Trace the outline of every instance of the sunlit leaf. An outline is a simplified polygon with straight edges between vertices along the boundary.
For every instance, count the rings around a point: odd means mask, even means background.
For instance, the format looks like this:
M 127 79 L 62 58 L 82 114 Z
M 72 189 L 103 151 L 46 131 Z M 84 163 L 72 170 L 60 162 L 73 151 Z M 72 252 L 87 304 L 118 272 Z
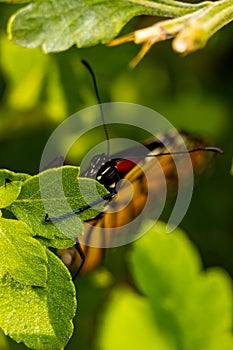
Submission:
M 58 237 L 53 238 L 49 239 L 39 236 L 35 236 L 36 240 L 42 244 L 43 246 L 48 247 L 53 247 L 57 249 L 63 249 L 68 248 L 74 245 L 74 241 L 72 241 L 69 239 Z
M 0 221 L 0 249 L 1 259 L 0 263 L 2 271 L 8 272 L 12 276 L 14 280 L 23 284 L 39 286 L 45 286 L 47 278 L 47 259 L 44 247 L 33 238 L 32 237 L 33 233 L 29 227 L 25 223 L 18 220 L 13 220 L 1 218 Z
M 47 213 L 49 217 L 58 216 L 91 203 L 98 198 L 102 197 L 107 192 L 105 188 L 93 180 L 78 178 L 79 167 L 66 166 L 61 168 L 50 169 L 32 177 L 23 184 L 20 195 L 10 208 L 17 218 L 27 223 L 37 235 L 50 240 L 59 239 L 65 239 L 69 238 L 73 240 L 82 233 L 83 229 L 82 220 L 86 220 L 98 214 L 98 212 L 103 210 L 104 202 L 96 207 L 85 211 L 78 216 L 74 215 L 54 223 L 45 223 L 45 217 Z M 74 245 L 74 241 L 70 241 L 70 246 Z
M 150 305 L 145 298 L 134 293 L 132 290 L 124 288 L 120 288 L 115 290 L 110 302 L 104 315 L 103 321 L 100 327 L 100 331 L 97 339 L 98 349 L 102 350 L 117 349 L 125 350 L 129 349 L 129 343 L 131 348 L 135 350 L 150 349 L 169 350 L 175 350 L 169 340 L 164 337 L 160 333 L 159 325 L 155 324 Z
M 50 0 L 46 1 L 36 1 L 21 10 L 12 17 L 9 28 L 10 34 L 13 40 L 21 46 L 32 47 L 42 46 L 43 50 L 48 52 L 65 50 L 75 44 L 79 47 L 94 45 L 100 42 L 106 42 L 117 35 L 126 22 L 136 15 L 149 13 L 153 12 L 150 7 L 142 6 L 128 2 L 117 1 L 113 2 L 105 1 L 91 1 L 88 3 L 82 0 L 72 0 L 68 3 L 65 1 L 59 1 Z
M 0 327 L 17 342 L 23 342 L 30 348 L 40 350 L 48 350 L 63 349 L 73 333 L 73 327 L 72 320 L 74 316 L 76 308 L 76 303 L 75 290 L 69 273 L 67 269 L 55 255 L 47 250 L 48 262 L 48 278 L 46 288 L 27 286 L 16 283 L 7 275 L 2 278 L 0 285 L 0 298 L 1 302 Z
M 134 252 L 132 255 L 132 267 L 138 284 L 144 293 L 150 296 L 154 296 L 156 292 L 158 298 L 167 298 L 168 295 L 163 294 L 163 290 L 166 290 L 166 286 L 168 283 L 171 288 L 167 289 L 167 294 L 176 289 L 181 293 L 186 293 L 186 290 L 181 290 L 179 286 L 185 286 L 186 288 L 190 288 L 193 281 L 201 269 L 201 260 L 195 247 L 188 240 L 182 232 L 181 230 L 177 229 L 170 234 L 165 234 L 164 223 L 159 223 L 144 235 L 142 239 L 136 242 L 134 246 Z M 152 283 L 148 283 L 148 273 L 153 274 L 154 280 L 159 280 L 160 284 Z M 182 303 L 183 294 L 180 296 Z M 147 281 L 147 284 L 143 279 L 144 277 Z M 146 272 L 149 266 L 152 267 Z
M 131 259 L 132 268 L 137 286 L 148 298 L 155 319 L 160 326 L 161 334 L 172 339 L 176 345 L 176 348 L 212 350 L 219 349 L 219 345 L 222 340 L 222 347 L 228 349 L 231 328 L 232 316 L 232 300 L 230 280 L 224 271 L 211 269 L 206 272 L 201 271 L 200 259 L 195 248 L 180 230 L 175 230 L 171 235 L 165 234 L 165 225 L 160 223 L 153 228 L 140 240 L 135 243 Z M 225 344 L 222 339 L 226 340 Z
M 5 184 L 5 179 L 8 179 L 12 181 L 19 181 L 23 182 L 31 177 L 29 176 L 31 175 L 24 173 L 16 173 L 7 169 L 0 169 L 0 185 Z
M 135 16 L 142 15 L 175 16 L 188 13 L 197 6 L 170 0 L 165 3 L 160 3 L 152 1 L 143 1 L 139 0 L 127 1 L 116 0 L 113 2 L 107 0 L 103 1 L 97 0 L 86 1 L 82 0 L 70 0 L 68 3 L 64 0 L 58 2 L 54 0 L 48 0 L 46 1 L 38 0 L 33 2 L 19 11 L 11 18 L 8 29 L 11 37 L 18 45 L 29 47 L 36 47 L 41 46 L 45 52 L 49 52 L 65 50 L 75 44 L 79 47 L 91 46 L 100 43 L 106 43 L 117 35 L 126 23 Z
M 3 169 L 5 170 L 0 170 L 0 208 L 5 208 L 15 201 L 18 196 L 20 192 L 23 181 L 24 181 L 31 176 L 24 174 L 18 173 L 17 175 L 16 173 Z
M 0 208 L 4 208 L 8 206 L 16 200 L 20 192 L 21 188 L 22 182 L 18 181 L 14 181 L 9 183 L 5 182 L 4 185 L 0 186 Z
M 219 349 L 230 350 L 233 344 L 232 333 L 232 292 L 230 278 L 223 270 L 209 269 L 205 273 L 202 269 L 200 258 L 196 249 L 181 230 L 177 229 L 171 234 L 166 234 L 166 225 L 158 222 L 155 226 L 133 245 L 133 250 L 130 255 L 130 266 L 135 282 L 135 289 L 123 288 L 116 289 L 109 298 L 106 309 L 101 319 L 100 330 L 97 340 L 97 348 L 101 350 L 116 349 L 127 350 L 130 343 L 133 349 L 167 349 L 171 350 L 182 349 L 218 350 Z

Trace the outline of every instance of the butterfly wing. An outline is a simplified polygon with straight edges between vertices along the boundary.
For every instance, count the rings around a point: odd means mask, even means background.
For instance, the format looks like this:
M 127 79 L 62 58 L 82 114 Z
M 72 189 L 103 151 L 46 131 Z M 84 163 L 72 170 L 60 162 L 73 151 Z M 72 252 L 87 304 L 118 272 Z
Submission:
M 131 160 L 134 153 L 134 161 L 125 159 L 117 162 L 117 166 L 120 176 L 124 181 L 121 183 L 117 194 L 110 202 L 106 203 L 105 210 L 96 217 L 84 223 L 85 236 L 81 240 L 81 246 L 86 256 L 86 260 L 82 272 L 89 271 L 97 267 L 101 262 L 105 253 L 104 247 L 108 247 L 120 245 L 127 243 L 137 237 L 137 230 L 143 217 L 141 214 L 148 200 L 148 190 L 153 201 L 155 211 L 160 202 L 161 196 L 164 196 L 164 189 L 166 189 L 168 196 L 176 191 L 178 185 L 177 164 L 182 170 L 179 176 L 179 181 L 188 181 L 193 172 L 200 173 L 206 166 L 212 155 L 208 152 L 198 152 L 187 154 L 168 155 L 163 156 L 164 152 L 180 152 L 180 145 L 169 135 L 170 140 L 164 142 L 169 145 L 169 150 L 163 146 L 163 143 L 154 138 L 147 141 L 144 144 L 148 149 L 150 156 L 141 158 L 136 149 L 127 150 Z M 206 146 L 201 139 L 191 137 L 187 134 L 183 134 L 182 136 L 188 150 Z M 74 248 L 62 251 L 62 260 L 68 254 L 72 255 L 70 267 L 75 271 L 81 263 L 79 255 Z M 130 224 L 128 231 L 120 229 L 130 223 L 137 217 L 141 217 L 136 222 L 134 226 Z M 190 158 L 192 166 L 190 168 Z

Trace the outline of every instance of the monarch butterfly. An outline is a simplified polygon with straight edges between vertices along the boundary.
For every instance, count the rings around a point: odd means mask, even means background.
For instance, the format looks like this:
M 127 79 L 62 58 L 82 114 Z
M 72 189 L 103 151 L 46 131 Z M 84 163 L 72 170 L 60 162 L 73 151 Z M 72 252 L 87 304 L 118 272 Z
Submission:
M 121 245 L 134 239 L 137 235 L 137 228 L 141 221 L 140 214 L 142 213 L 147 202 L 149 193 L 154 204 L 153 208 L 159 207 L 160 196 L 165 185 L 169 194 L 178 186 L 178 180 L 176 162 L 182 162 L 182 173 L 179 181 L 185 181 L 191 174 L 192 169 L 197 173 L 202 171 L 206 164 L 209 152 L 215 152 L 222 153 L 220 149 L 213 147 L 207 147 L 201 139 L 191 136 L 186 133 L 182 133 L 181 135 L 188 150 L 184 151 L 180 146 L 180 141 L 176 134 L 169 133 L 156 138 L 154 137 L 142 143 L 147 148 L 147 154 L 142 155 L 136 146 L 120 154 L 116 154 L 110 157 L 110 151 L 109 142 L 107 143 L 108 147 L 106 154 L 98 155 L 93 158 L 89 167 L 80 175 L 83 177 L 89 177 L 95 179 L 105 186 L 109 193 L 108 195 L 101 199 L 106 201 L 104 211 L 88 221 L 84 222 L 84 236 L 81 243 L 77 242 L 75 247 L 58 251 L 61 258 L 72 270 L 76 271 L 75 277 L 82 267 L 82 272 L 92 270 L 97 267 L 101 263 L 104 253 L 104 247 L 110 247 L 113 241 L 117 240 Z M 88 205 L 73 212 L 65 214 L 59 217 L 52 218 L 46 217 L 46 221 L 50 222 L 64 219 L 68 216 L 83 211 L 96 204 L 96 201 Z M 87 62 L 83 61 L 91 73 L 97 98 L 101 108 L 101 103 L 94 74 L 91 68 Z M 104 119 L 103 112 L 101 109 L 101 115 L 107 142 L 109 139 L 108 131 Z M 121 233 L 120 227 L 125 227 L 131 222 L 133 223 L 127 231 L 123 230 Z M 192 168 L 187 167 L 191 158 Z M 188 154 L 188 160 L 183 156 Z M 140 220 L 134 221 L 138 216 Z

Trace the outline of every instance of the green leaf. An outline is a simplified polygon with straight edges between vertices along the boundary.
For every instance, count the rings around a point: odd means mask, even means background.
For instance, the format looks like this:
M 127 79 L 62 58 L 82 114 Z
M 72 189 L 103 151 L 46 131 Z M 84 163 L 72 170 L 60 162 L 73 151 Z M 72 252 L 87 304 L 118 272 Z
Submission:
M 198 252 L 181 230 L 177 229 L 171 234 L 166 234 L 166 224 L 158 223 L 140 239 L 134 243 L 130 258 L 130 265 L 136 285 L 136 290 L 119 288 L 112 294 L 103 317 L 97 342 L 98 350 L 127 350 L 130 344 L 133 349 L 164 349 L 175 350 L 179 349 L 192 350 L 230 350 L 233 344 L 232 337 L 232 287 L 230 278 L 225 272 L 219 269 L 208 269 L 205 273 L 202 269 Z
M 16 173 L 7 169 L 0 169 L 0 185 L 5 184 L 5 179 L 7 178 L 11 180 L 12 181 L 19 181 L 23 182 L 31 177 L 29 176 L 31 175 L 24 173 Z
M 128 350 L 130 343 L 130 348 L 136 350 L 147 349 L 170 350 L 175 349 L 169 341 L 169 339 L 163 338 L 160 332 L 159 325 L 155 324 L 150 305 L 145 298 L 136 294 L 132 290 L 125 288 L 119 288 L 114 291 L 111 300 L 104 314 L 104 317 L 98 333 L 97 344 L 96 348 L 103 350 L 120 350 Z
M 15 201 L 17 198 L 20 192 L 22 183 L 18 181 L 14 181 L 14 182 L 7 183 L 1 186 L 0 187 L 0 208 L 5 208 Z
M 176 16 L 188 13 L 202 6 L 189 4 L 183 4 L 177 1 L 157 2 L 153 1 L 135 0 L 123 1 L 117 0 L 113 1 L 105 0 L 91 0 L 87 1 L 83 0 L 71 0 L 68 2 L 64 0 L 57 1 L 55 0 L 37 0 L 20 10 L 11 17 L 8 27 L 8 31 L 12 40 L 19 45 L 31 48 L 41 46 L 45 52 L 52 52 L 66 50 L 75 44 L 79 47 L 83 47 L 95 45 L 99 43 L 106 43 L 116 36 L 121 30 L 126 23 L 134 17 L 140 15 Z
M 35 236 L 34 238 L 41 244 L 46 247 L 52 247 L 58 249 L 63 249 L 68 248 L 74 245 L 74 241 L 72 241 L 69 239 L 63 239 L 59 238 L 47 239 L 43 237 L 39 236 Z
M 1 259 L 0 264 L 1 276 L 4 272 L 8 272 L 14 280 L 22 284 L 38 286 L 45 286 L 47 278 L 47 259 L 44 247 L 32 237 L 33 233 L 29 227 L 25 223 L 20 221 L 1 218 L 0 221 L 0 251 Z
M 191 288 L 191 283 L 200 271 L 202 267 L 201 264 L 201 260 L 196 249 L 186 237 L 181 230 L 177 229 L 170 234 L 165 234 L 165 227 L 163 223 L 159 221 L 147 234 L 143 236 L 143 239 L 135 243 L 134 248 L 134 253 L 131 258 L 132 266 L 133 271 L 138 284 L 142 291 L 147 295 L 153 297 L 156 293 L 158 298 L 162 297 L 163 298 L 173 289 L 177 289 L 181 293 L 182 291 L 180 286 L 186 286 L 186 288 Z M 148 267 L 150 267 L 149 271 L 153 272 L 153 278 L 160 281 L 160 284 L 148 283 Z M 170 288 L 167 290 L 167 283 L 169 282 Z M 182 303 L 184 295 L 180 295 Z M 185 273 L 182 273 L 184 269 L 185 267 Z M 138 263 L 142 260 L 142 264 Z M 186 293 L 185 289 L 182 293 Z M 164 293 L 166 290 L 166 295 Z
M 46 288 L 27 286 L 16 283 L 7 275 L 3 277 L 0 286 L 1 313 L 0 316 L 0 326 L 6 334 L 13 338 L 17 342 L 23 342 L 30 348 L 40 350 L 56 350 L 63 349 L 73 333 L 73 327 L 72 320 L 74 316 L 76 308 L 76 302 L 75 289 L 68 271 L 58 258 L 50 251 L 46 250 L 48 259 L 48 279 Z
M 70 239 L 70 246 L 74 245 L 75 238 L 82 233 L 83 229 L 82 220 L 86 220 L 97 215 L 104 208 L 104 202 L 94 208 L 85 211 L 79 215 L 74 215 L 54 223 L 45 223 L 45 215 L 47 214 L 51 217 L 61 215 L 65 213 L 82 207 L 88 203 L 88 204 L 107 193 L 106 189 L 94 180 L 78 178 L 79 167 L 66 166 L 61 168 L 50 169 L 32 177 L 24 182 L 19 196 L 15 202 L 9 208 L 17 218 L 27 223 L 36 234 L 49 240 L 54 240 L 54 242 L 59 239 L 63 240 L 69 238 Z M 59 248 L 62 246 L 59 243 Z M 85 194 L 85 200 L 83 197 Z
M 138 287 L 147 297 L 153 311 L 154 317 L 161 330 L 161 334 L 166 338 L 172 339 L 173 343 L 176 344 L 175 349 L 189 349 L 218 350 L 221 343 L 221 348 L 228 348 L 230 339 L 232 312 L 232 303 L 231 284 L 229 276 L 223 271 L 212 269 L 202 272 L 199 256 L 195 248 L 182 232 L 177 229 L 171 234 L 165 234 L 166 226 L 160 223 L 152 228 L 146 235 L 135 243 L 132 255 L 130 260 L 135 280 Z
M 18 173 L 17 175 L 16 173 L 3 169 L 5 170 L 0 170 L 0 208 L 5 208 L 15 201 L 19 194 L 21 189 L 22 183 L 24 181 L 28 178 L 30 177 L 30 175 Z
M 0 279 L 5 275 L 6 271 L 5 267 L 1 264 L 0 265 Z
M 196 334 L 187 334 L 191 341 L 196 339 L 196 344 L 198 345 L 202 343 L 202 347 L 204 350 L 204 342 L 209 346 L 205 348 L 211 350 L 213 349 L 228 348 L 230 338 L 231 347 L 233 347 L 232 328 L 232 282 L 227 274 L 222 270 L 218 268 L 207 269 L 209 270 L 199 276 L 199 280 L 195 284 L 195 288 L 193 292 L 190 296 L 200 307 L 198 308 L 189 301 L 189 309 L 186 311 L 193 315 L 193 319 L 189 318 L 189 325 L 194 324 L 193 321 L 196 322 Z M 200 336 L 200 332 L 204 333 Z M 199 339 L 196 338 L 199 334 Z
M 199 254 L 195 248 L 181 230 L 177 229 L 171 234 L 166 234 L 166 224 L 157 223 L 148 233 L 134 243 L 130 258 L 130 265 L 134 278 L 136 286 L 134 290 L 123 288 L 115 290 L 111 296 L 105 312 L 102 316 L 97 344 L 97 348 L 101 350 L 127 350 L 130 344 L 133 349 L 164 349 L 175 350 L 180 349 L 197 350 L 230 350 L 233 344 L 232 339 L 232 293 L 230 277 L 223 271 L 215 269 L 209 269 L 205 272 L 202 271 Z

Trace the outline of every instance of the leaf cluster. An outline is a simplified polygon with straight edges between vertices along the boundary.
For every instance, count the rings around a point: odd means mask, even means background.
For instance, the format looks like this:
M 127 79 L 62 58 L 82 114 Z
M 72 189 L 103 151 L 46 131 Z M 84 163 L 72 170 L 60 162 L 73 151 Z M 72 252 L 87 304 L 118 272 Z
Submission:
M 203 271 L 201 260 L 197 250 L 180 229 L 176 229 L 172 234 L 166 234 L 166 225 L 159 222 L 139 240 L 134 244 L 133 249 L 129 257 L 129 264 L 134 280 L 137 292 L 131 287 L 121 286 L 115 289 L 107 306 L 101 324 L 97 341 L 97 348 L 101 350 L 116 349 L 126 350 L 130 344 L 133 349 L 138 350 L 143 348 L 148 349 L 171 350 L 182 349 L 216 350 L 220 349 L 228 350 L 232 349 L 232 287 L 230 279 L 224 271 L 214 268 Z
M 133 40 L 137 44 L 143 43 L 143 47 L 139 54 L 132 62 L 132 66 L 136 65 L 155 42 L 173 38 L 172 48 L 179 53 L 186 54 L 203 48 L 212 35 L 233 20 L 232 0 L 223 0 L 214 2 L 208 1 L 203 1 L 197 4 L 185 3 L 173 0 L 157 1 L 148 0 L 108 1 L 93 0 L 89 1 L 79 0 L 70 0 L 68 6 L 66 1 L 44 0 L 38 0 L 31 2 L 27 0 L 15 0 L 15 4 L 30 3 L 16 12 L 10 19 L 8 23 L 8 32 L 10 39 L 21 46 L 30 48 L 41 47 L 44 52 L 57 52 L 66 50 L 75 44 L 78 48 L 92 46 L 98 43 L 116 45 Z M 119 39 L 113 40 L 130 20 L 138 15 L 146 15 L 164 17 L 170 17 L 171 19 L 159 21 L 152 26 L 138 30 Z M 1 0 L 9 4 L 10 0 Z
M 23 342 L 31 349 L 62 349 L 71 337 L 73 330 L 72 320 L 76 311 L 76 297 L 75 290 L 70 273 L 60 260 L 47 248 L 66 248 L 74 245 L 76 237 L 82 233 L 82 220 L 96 216 L 96 209 L 92 209 L 82 214 L 80 218 L 76 216 L 71 217 L 55 225 L 45 222 L 46 213 L 55 216 L 59 215 L 64 208 L 76 209 L 91 201 L 97 194 L 102 196 L 106 192 L 101 185 L 97 185 L 100 192 L 92 190 L 96 185 L 95 181 L 87 179 L 78 179 L 79 167 L 66 166 L 58 168 L 46 170 L 34 176 L 4 170 L 0 170 L 0 206 L 1 210 L 0 225 L 0 251 L 1 255 L 0 270 L 0 290 L 1 308 L 0 325 L 4 332 L 18 342 Z M 88 193 L 84 201 L 82 194 Z

